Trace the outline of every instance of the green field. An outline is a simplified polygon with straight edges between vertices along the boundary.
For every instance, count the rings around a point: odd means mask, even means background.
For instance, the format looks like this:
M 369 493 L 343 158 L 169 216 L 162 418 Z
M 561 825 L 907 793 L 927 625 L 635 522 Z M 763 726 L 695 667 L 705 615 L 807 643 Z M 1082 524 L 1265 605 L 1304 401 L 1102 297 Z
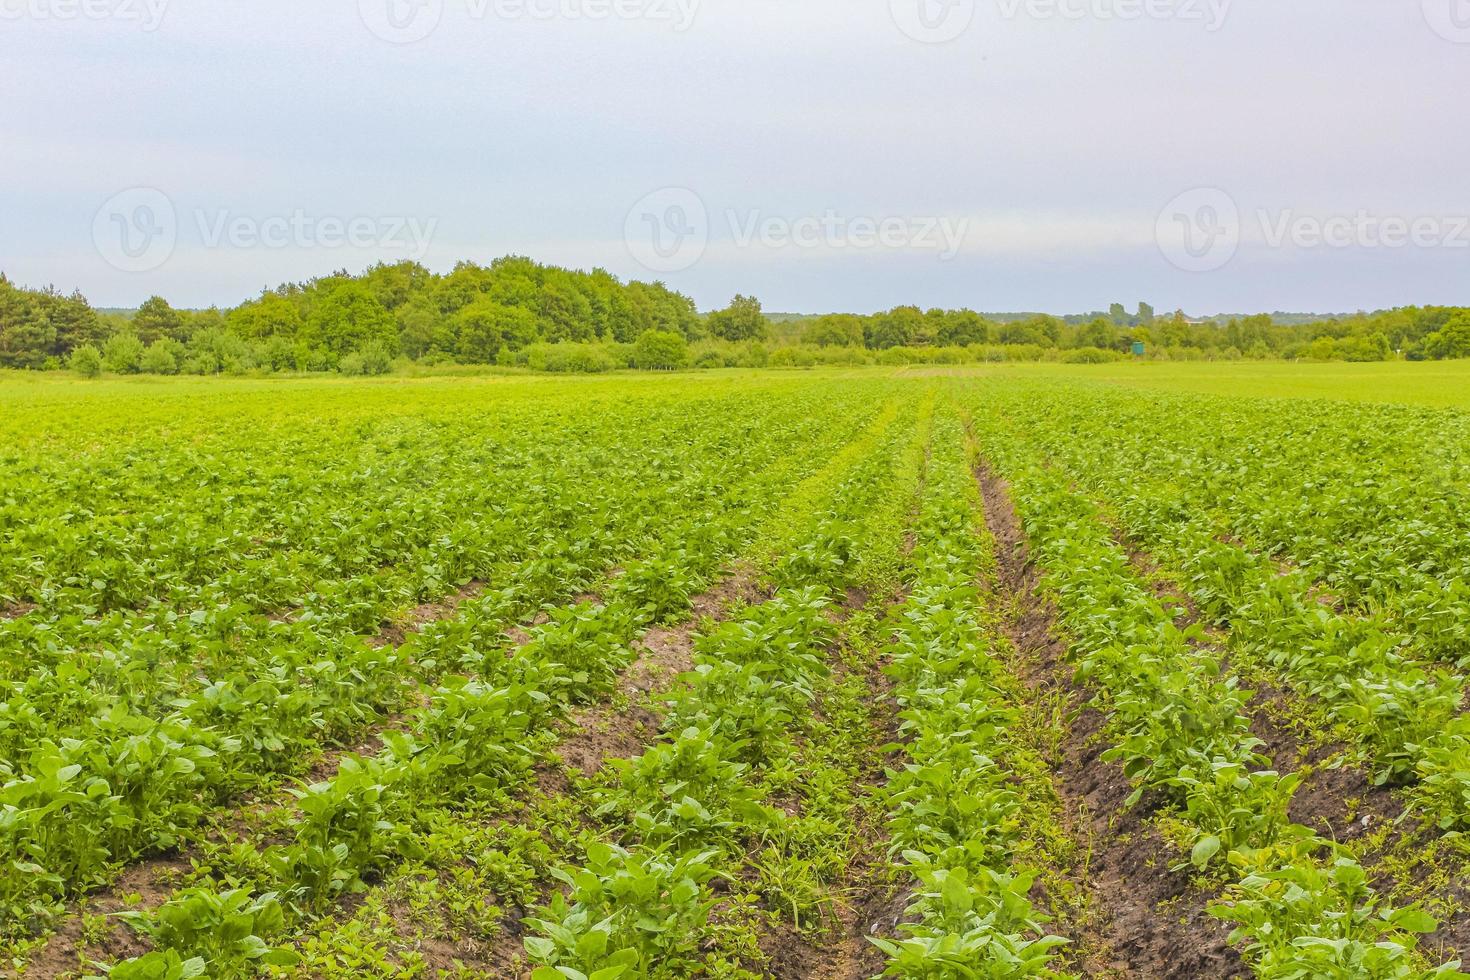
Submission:
M 873 977 L 1453 977 L 1470 944 L 1470 689 L 1470 369 L 1463 364 L 1147 363 L 633 374 L 563 378 L 505 372 L 443 377 L 222 379 L 0 373 L 0 959 L 15 976 L 210 977 L 858 978 Z

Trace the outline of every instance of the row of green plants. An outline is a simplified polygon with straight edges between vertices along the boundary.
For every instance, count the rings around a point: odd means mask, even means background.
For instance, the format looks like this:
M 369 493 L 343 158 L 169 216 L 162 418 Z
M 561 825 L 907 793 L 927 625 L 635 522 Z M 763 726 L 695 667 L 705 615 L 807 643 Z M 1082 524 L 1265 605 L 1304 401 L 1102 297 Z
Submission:
M 928 470 L 928 487 L 916 527 L 906 600 L 895 612 L 884 651 L 900 710 L 903 768 L 891 771 L 880 795 L 887 812 L 892 854 L 915 885 L 898 938 L 873 938 L 889 959 L 885 977 L 928 978 L 1053 976 L 1053 959 L 1067 940 L 1046 932 L 1047 915 L 1030 900 L 1036 872 L 1018 867 L 1018 842 L 1028 829 L 1022 812 L 1028 804 L 1003 753 L 1011 748 L 1015 711 L 998 685 L 1000 671 L 983 618 L 979 581 L 986 564 L 987 539 L 978 533 L 974 492 L 961 425 L 951 410 L 941 417 Z
M 563 887 L 531 920 L 535 933 L 524 941 L 537 980 L 630 977 L 675 978 L 698 974 L 743 975 L 712 938 L 734 895 L 745 895 L 794 928 L 815 928 L 828 901 L 823 889 L 846 863 L 833 847 L 842 834 L 825 785 L 851 775 L 811 750 L 820 692 L 829 688 L 829 662 L 841 631 L 832 620 L 832 606 L 849 586 L 879 582 L 887 564 L 868 552 L 898 552 L 897 535 L 868 536 L 864 520 L 907 509 L 928 433 L 926 407 L 916 424 L 896 425 L 838 484 L 829 507 L 788 540 L 788 550 L 770 566 L 775 596 L 697 638 L 693 669 L 668 696 L 661 737 L 638 757 L 610 762 L 608 774 L 594 787 L 591 805 L 601 831 L 581 849 L 582 862 L 555 872 Z
M 559 779 L 508 805 L 473 808 L 436 819 L 425 841 L 427 854 L 385 875 L 346 919 L 316 922 L 296 944 L 304 957 L 291 976 L 401 975 L 424 967 L 418 950 L 453 948 L 464 953 L 470 974 L 521 948 L 522 915 L 544 904 L 552 889 L 564 887 L 550 873 L 556 866 L 582 867 L 592 844 L 626 845 L 615 817 L 599 818 L 594 811 L 620 779 L 614 765 L 605 765 L 591 781 L 568 769 L 569 787 Z M 872 704 L 858 661 L 872 654 L 861 614 L 839 626 L 838 652 L 848 669 L 816 679 L 813 708 L 794 719 L 796 755 L 770 780 L 784 807 L 800 806 L 803 829 L 796 852 L 769 846 L 752 855 L 742 878 L 715 878 L 721 900 L 703 940 L 712 976 L 749 978 L 760 958 L 765 923 L 782 917 L 804 933 L 821 932 L 843 895 L 837 881 L 855 853 L 856 770 L 872 741 L 863 725 Z M 832 507 L 833 491 L 852 469 L 875 453 L 894 462 L 889 488 L 910 487 L 926 433 L 922 404 L 914 425 L 912 400 L 888 402 L 862 436 L 832 455 L 785 500 L 750 553 L 752 566 L 769 571 L 811 543 L 814 522 Z M 846 526 L 854 541 L 844 571 L 845 579 L 869 584 L 890 573 L 902 534 L 910 502 L 890 492 L 881 503 L 865 502 Z M 661 682 L 651 691 L 631 690 L 579 720 L 595 731 L 611 713 L 647 718 L 662 715 L 669 695 Z M 894 438 L 908 440 L 909 448 L 899 455 L 891 450 Z M 383 915 L 386 908 L 414 910 L 411 917 Z
M 1341 732 L 1367 756 L 1378 783 L 1403 786 L 1415 807 L 1446 831 L 1470 828 L 1470 719 L 1463 712 L 1467 678 L 1432 662 L 1463 655 L 1464 622 L 1451 610 L 1430 622 L 1394 610 L 1422 610 L 1441 603 L 1454 603 L 1453 593 L 1434 582 L 1407 582 L 1384 608 L 1338 611 L 1323 602 L 1307 569 L 1282 570 L 1267 556 L 1254 553 L 1222 535 L 1214 511 L 1190 508 L 1190 495 L 1179 492 L 1177 483 L 1141 478 L 1135 454 L 1122 450 L 1117 442 L 1076 440 L 1070 427 L 1066 439 L 1037 418 L 1021 422 L 1042 453 L 1090 491 L 1106 499 L 1121 528 L 1164 563 L 1212 621 L 1230 626 L 1230 647 L 1239 660 L 1286 680 L 1295 690 L 1330 708 Z M 1453 588 L 1463 593 L 1463 582 L 1449 566 L 1441 566 Z M 1311 475 L 1309 481 L 1330 479 L 1324 475 Z M 1441 491 L 1424 490 L 1426 500 Z
M 1419 656 L 1464 666 L 1470 658 L 1470 501 L 1464 489 L 1470 428 L 1463 416 L 1407 407 L 1296 401 L 1288 407 L 1262 400 L 1132 393 L 1074 384 L 1061 387 L 1031 386 L 1035 408 L 1016 407 L 1027 420 L 1047 416 L 1054 422 L 1038 432 L 1038 441 L 1059 461 L 1082 467 L 1108 462 L 1108 494 L 1146 493 L 1155 507 L 1168 500 L 1170 516 L 1204 519 L 1217 534 L 1299 568 L 1344 607 L 1361 613 L 1387 612 L 1408 634 Z M 1125 490 L 1119 473 L 1125 469 L 1133 481 Z
M 5 876 L 1 894 L 7 935 L 25 934 L 45 919 L 58 900 L 106 881 L 117 866 L 145 854 L 173 849 L 208 810 L 303 764 L 321 745 L 345 742 L 366 726 L 413 702 L 413 683 L 472 666 L 485 650 L 504 647 L 504 628 L 548 601 L 582 592 L 610 562 L 645 552 L 672 561 L 685 552 L 717 559 L 735 546 L 732 529 L 749 528 L 802 472 L 803 457 L 781 451 L 776 429 L 768 453 L 757 447 L 733 457 L 699 455 L 694 464 L 679 464 L 673 454 L 640 464 L 669 474 L 662 483 L 625 471 L 616 486 L 644 496 L 628 517 L 590 529 L 579 521 L 540 532 L 536 548 L 558 558 L 505 562 L 494 586 L 399 649 L 372 646 L 351 635 L 330 635 L 314 622 L 276 623 L 228 609 L 186 618 L 210 643 L 208 656 L 190 655 L 188 644 L 117 615 L 115 649 L 102 655 L 74 640 L 63 645 L 40 624 L 33 631 L 54 655 L 51 664 L 39 657 L 7 699 L 0 787 L 0 853 L 18 873 Z M 629 564 L 616 586 L 645 591 L 656 602 L 680 581 L 656 560 Z M 595 530 L 598 547 L 576 546 Z
M 410 604 L 492 571 L 501 557 L 522 558 L 539 543 L 528 532 L 580 521 L 597 526 L 643 516 L 621 493 L 664 494 L 663 479 L 737 444 L 756 452 L 802 444 L 826 424 L 821 397 L 789 389 L 752 404 L 727 390 L 691 407 L 676 390 L 627 401 L 605 392 L 590 401 L 563 390 L 541 398 L 480 392 L 467 403 L 441 387 L 402 394 L 348 397 L 315 387 L 278 400 L 258 391 L 230 406 L 165 401 L 147 425 L 106 438 L 120 413 L 155 407 L 121 398 L 82 403 L 64 423 L 75 430 L 36 442 L 51 412 L 45 403 L 0 421 L 7 442 L 0 455 L 7 491 L 0 501 L 0 604 L 31 610 L 26 619 L 89 618 L 157 605 L 188 612 L 228 603 L 266 614 L 294 610 L 297 618 L 351 617 L 358 627 L 375 626 L 382 602 Z M 593 490 L 606 486 L 620 492 L 616 498 Z M 330 585 L 360 579 L 353 589 Z
M 529 631 L 529 641 L 512 651 L 476 636 L 475 625 L 461 622 L 423 642 L 466 673 L 449 674 L 403 728 L 383 734 L 383 749 L 373 756 L 346 755 L 334 776 L 294 791 L 284 840 L 274 843 L 246 840 L 216 850 L 207 871 L 160 908 L 129 919 L 158 946 L 152 953 L 111 967 L 111 977 L 150 977 L 174 964 L 194 961 L 213 978 L 247 975 L 260 964 L 289 965 L 296 961 L 287 941 L 292 932 L 327 913 L 346 896 L 365 890 L 372 879 L 397 863 L 420 855 L 425 828 L 442 811 L 506 800 L 509 794 L 525 784 L 555 743 L 557 728 L 574 708 L 606 696 L 633 656 L 633 641 L 650 625 L 683 615 L 716 554 L 680 552 L 632 568 L 608 587 L 605 604 L 586 603 L 554 611 L 550 621 Z M 249 942 L 250 957 L 228 955 L 218 930 L 162 932 L 161 925 L 205 900 L 239 891 L 243 885 L 252 902 L 269 902 L 281 908 Z
M 1032 446 L 1009 429 L 993 403 L 977 419 L 983 449 L 1009 480 L 1034 559 L 1044 568 L 1046 589 L 1055 597 L 1079 678 L 1095 687 L 1113 745 L 1103 758 L 1120 765 L 1136 787 L 1129 806 L 1151 793 L 1171 818 L 1172 836 L 1185 856 L 1177 865 L 1231 883 L 1211 911 L 1237 926 L 1232 934 L 1257 976 L 1459 977 L 1458 962 L 1428 967 L 1416 952 L 1418 935 L 1436 929 L 1436 922 L 1416 907 L 1394 908 L 1374 892 L 1351 850 L 1291 821 L 1287 810 L 1300 778 L 1275 771 L 1249 727 L 1246 693 L 1196 627 L 1182 631 L 1175 623 L 1175 610 L 1165 607 L 1139 579 L 1093 504 L 1069 488 L 1067 475 L 1045 467 Z
M 510 794 L 527 784 L 537 763 L 545 761 L 569 709 L 608 696 L 620 671 L 631 661 L 635 636 L 649 626 L 683 616 L 705 573 L 751 540 L 749 527 L 729 528 L 703 514 L 675 521 L 700 547 L 668 553 L 656 560 L 631 565 L 605 589 L 603 605 L 588 604 L 556 612 L 550 623 L 531 631 L 531 641 L 507 657 L 502 637 L 492 637 L 462 616 L 427 629 L 413 642 L 416 656 L 452 666 L 458 672 L 443 682 L 426 707 L 410 714 L 405 730 L 385 735 L 383 751 L 371 759 L 347 755 L 336 777 L 299 790 L 287 841 L 263 845 L 253 839 L 214 849 L 214 865 L 191 887 L 139 924 L 145 930 L 179 902 L 191 902 L 200 890 L 213 896 L 248 883 L 251 896 L 269 895 L 284 908 L 282 931 L 264 947 L 273 962 L 285 963 L 292 956 L 278 940 L 326 914 L 346 895 L 358 891 L 395 864 L 420 856 L 422 838 L 443 812 L 507 802 Z M 254 965 L 210 960 L 208 949 L 185 946 L 161 947 L 145 957 L 113 967 L 112 976 L 147 976 L 169 964 L 200 960 L 212 976 L 236 976 Z M 861 442 L 887 427 L 881 412 Z

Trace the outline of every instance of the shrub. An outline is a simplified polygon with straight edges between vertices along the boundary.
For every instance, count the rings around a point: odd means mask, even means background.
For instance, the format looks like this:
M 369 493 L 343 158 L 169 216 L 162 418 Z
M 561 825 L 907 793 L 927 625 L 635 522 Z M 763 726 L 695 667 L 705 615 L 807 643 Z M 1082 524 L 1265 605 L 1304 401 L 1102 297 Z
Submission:
M 370 342 L 357 351 L 353 351 L 342 357 L 338 364 L 337 368 L 340 373 L 351 376 L 380 376 L 390 373 L 393 367 L 391 354 L 382 345 Z
M 816 355 L 809 348 L 795 347 L 785 347 L 777 350 L 770 356 L 769 367 L 813 367 L 817 361 Z
M 254 346 L 254 360 L 261 367 L 269 371 L 288 371 L 296 368 L 296 356 L 291 344 L 285 337 L 273 336 Z
M 141 340 L 135 335 L 129 332 L 120 332 L 113 335 L 105 344 L 101 354 L 103 365 L 107 370 L 117 373 L 134 373 L 138 371 L 145 348 Z
M 139 363 L 139 370 L 144 373 L 164 375 L 171 375 L 177 373 L 179 365 L 176 359 L 169 347 L 160 341 L 149 346 L 143 354 Z
M 1101 364 L 1114 362 L 1120 358 L 1116 352 L 1107 351 L 1093 347 L 1084 347 L 1066 352 L 1063 358 L 1063 363 L 1074 364 Z
M 634 362 L 637 367 L 646 370 L 673 370 L 687 365 L 689 357 L 687 342 L 681 335 L 666 331 L 650 330 L 643 333 L 635 343 Z
M 85 377 L 96 377 L 101 374 L 103 367 L 102 357 L 97 348 L 91 345 L 85 345 L 72 350 L 68 360 L 68 367 Z

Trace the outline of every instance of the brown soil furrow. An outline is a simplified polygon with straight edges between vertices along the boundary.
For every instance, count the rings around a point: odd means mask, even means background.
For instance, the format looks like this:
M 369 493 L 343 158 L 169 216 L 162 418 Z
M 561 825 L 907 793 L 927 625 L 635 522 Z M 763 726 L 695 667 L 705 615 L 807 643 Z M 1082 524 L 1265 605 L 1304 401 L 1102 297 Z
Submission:
M 1071 720 L 1055 761 L 1055 784 L 1074 834 L 1091 845 L 1090 864 L 1084 871 L 1094 921 L 1062 924 L 1078 927 L 1083 935 L 1073 935 L 1084 972 L 1090 975 L 1177 979 L 1245 976 L 1239 955 L 1227 942 L 1229 928 L 1205 912 L 1210 896 L 1194 885 L 1187 873 L 1170 871 L 1172 848 L 1149 822 L 1147 801 L 1131 809 L 1124 806 L 1133 788 L 1118 767 L 1101 761 L 1105 716 L 1090 705 L 1093 694 L 1075 681 L 1057 630 L 1057 611 L 1040 589 L 1039 572 L 1029 560 L 1025 535 L 1004 482 L 982 462 L 977 468 L 987 522 L 997 547 L 1002 586 L 1012 603 L 1005 629 L 1025 667 L 1023 679 L 1032 690 L 1062 693 L 1072 708 Z
M 573 771 L 587 777 L 598 773 L 609 759 L 633 757 L 659 737 L 662 716 L 657 703 L 660 695 L 681 674 L 691 669 L 696 635 L 704 620 L 722 621 L 739 603 L 754 603 L 769 597 L 752 565 L 739 564 L 713 588 L 693 600 L 691 615 L 677 625 L 652 629 L 638 642 L 638 656 L 621 678 L 615 695 L 609 700 L 574 714 L 568 721 L 565 735 L 555 748 L 561 762 L 546 763 L 536 769 L 537 788 L 546 796 L 574 792 Z M 419 951 L 428 957 L 431 976 L 435 968 L 452 969 L 455 961 L 491 971 L 490 975 L 505 978 L 530 976 L 524 962 L 523 920 L 533 909 L 514 906 L 502 921 L 502 936 L 483 947 L 438 939 Z
M 476 580 L 464 586 L 451 595 L 436 602 L 423 604 L 411 610 L 400 619 L 381 624 L 379 633 L 368 640 L 369 645 L 379 648 L 402 645 L 409 636 L 419 631 L 428 624 L 448 618 L 454 614 L 460 605 L 481 595 L 486 587 L 486 583 Z
M 779 980 L 866 980 L 883 971 L 886 958 L 866 937 L 876 934 L 891 934 L 908 903 L 908 893 L 893 880 L 885 843 L 888 837 L 883 814 L 871 807 L 859 807 L 857 811 L 857 834 L 853 842 L 855 849 L 841 879 L 832 883 L 831 892 L 837 899 L 832 919 L 821 933 L 803 934 L 786 922 L 769 928 L 760 945 L 769 959 L 769 974 Z M 875 660 L 867 664 L 861 681 L 866 690 L 867 716 L 875 747 L 893 744 L 898 740 L 899 721 L 893 681 L 882 672 L 882 662 Z M 855 776 L 860 795 L 870 799 L 886 785 L 888 769 L 902 764 L 901 752 L 872 752 L 861 759 Z M 869 594 L 862 590 L 850 589 L 837 618 L 845 620 L 869 603 Z M 851 669 L 838 657 L 835 661 L 833 685 L 841 688 Z M 888 597 L 884 604 L 890 610 L 907 597 L 900 591 Z
M 1358 860 L 1369 869 L 1376 887 L 1386 895 L 1405 885 L 1415 902 L 1425 895 L 1456 911 L 1443 916 L 1439 930 L 1424 940 L 1424 948 L 1435 963 L 1459 957 L 1470 945 L 1470 888 L 1456 881 L 1434 880 L 1439 862 L 1432 858 L 1444 833 L 1432 825 L 1412 817 L 1402 793 L 1394 787 L 1377 785 L 1352 748 L 1303 722 L 1310 714 L 1299 696 L 1265 678 L 1253 676 L 1248 681 L 1255 690 L 1249 706 L 1252 733 L 1264 742 L 1263 751 L 1281 772 L 1302 772 L 1303 779 L 1290 804 L 1289 819 L 1327 838 L 1356 849 Z M 1129 554 L 1131 563 L 1162 601 L 1183 601 L 1198 621 L 1192 598 L 1120 529 L 1114 528 L 1114 540 Z M 1273 559 L 1288 572 L 1296 569 L 1280 559 Z M 1313 594 L 1320 603 L 1327 594 L 1318 589 Z M 1223 644 L 1227 637 L 1217 631 L 1211 635 Z
M 1294 822 L 1347 844 L 1403 816 L 1404 805 L 1389 788 L 1374 785 L 1369 773 L 1352 761 L 1352 751 L 1341 743 L 1314 737 L 1298 721 L 1307 716 L 1294 695 L 1259 678 L 1252 678 L 1254 693 L 1249 704 L 1252 733 L 1264 743 L 1262 751 L 1281 772 L 1301 771 L 1305 776 L 1288 813 Z M 1163 604 L 1183 608 L 1176 621 L 1182 629 L 1200 623 L 1201 617 L 1192 597 L 1167 574 L 1156 561 L 1120 528 L 1109 525 L 1116 544 L 1128 554 L 1131 565 Z M 1207 631 L 1214 644 L 1210 652 L 1221 653 L 1229 642 L 1222 630 Z
M 131 930 L 113 921 L 101 927 L 86 928 L 88 916 L 104 916 L 125 910 L 150 911 L 164 905 L 184 876 L 191 872 L 198 850 L 193 849 L 149 857 L 127 865 L 115 883 L 84 899 L 81 904 L 68 913 L 47 944 L 27 961 L 24 977 L 39 980 L 71 975 L 83 958 L 111 960 L 137 955 L 143 948 Z M 352 745 L 335 747 L 322 753 L 303 776 L 307 784 L 328 781 L 339 771 L 343 760 L 350 755 L 364 755 L 375 751 L 385 733 L 401 729 L 410 715 L 401 713 L 383 718 L 359 733 Z M 441 602 L 419 606 L 398 624 L 388 627 L 370 642 L 376 646 L 399 645 L 429 624 L 448 618 L 463 604 L 483 592 L 485 584 L 475 581 Z M 244 834 L 253 823 L 268 821 L 272 814 L 295 807 L 294 801 L 263 802 L 262 798 L 280 785 L 267 786 L 241 799 L 234 811 L 217 826 L 216 832 Z M 508 631 L 514 645 L 508 656 L 530 639 L 529 635 L 514 627 Z M 421 707 L 429 702 L 422 690 L 414 700 Z M 545 621 L 546 613 L 537 613 L 536 621 Z

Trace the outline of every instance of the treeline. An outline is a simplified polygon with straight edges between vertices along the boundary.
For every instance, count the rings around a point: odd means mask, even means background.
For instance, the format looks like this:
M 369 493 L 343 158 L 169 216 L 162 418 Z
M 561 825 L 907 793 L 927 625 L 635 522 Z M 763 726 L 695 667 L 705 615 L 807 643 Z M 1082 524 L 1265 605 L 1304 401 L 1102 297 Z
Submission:
M 1145 302 L 1132 314 L 1116 303 L 1108 313 L 1079 316 L 987 316 L 976 312 L 903 306 L 883 313 L 768 318 L 757 299 L 738 295 L 727 308 L 700 315 L 692 299 L 657 283 L 623 282 L 606 271 L 576 272 L 509 256 L 485 266 L 465 261 L 441 276 L 415 263 L 379 264 L 356 276 L 344 272 L 271 289 L 233 309 L 179 310 L 155 295 L 134 312 L 95 311 L 81 294 L 20 288 L 0 274 L 0 366 L 33 369 L 70 367 L 83 373 L 230 374 L 290 371 L 338 371 L 349 374 L 380 374 L 407 363 L 521 366 L 535 370 L 592 372 L 631 367 L 651 368 L 1021 360 L 1102 361 L 1132 355 L 1140 343 L 1147 357 L 1177 359 L 1292 358 L 1364 360 L 1470 357 L 1470 309 L 1441 307 L 1409 308 L 1314 322 L 1277 323 L 1269 314 L 1219 322 L 1191 320 L 1181 312 L 1159 317 Z
M 481 364 L 513 362 L 515 352 L 536 344 L 606 342 L 631 344 L 647 331 L 658 331 L 688 338 L 703 324 L 692 300 L 659 284 L 623 283 L 603 270 L 584 273 L 540 265 L 523 258 L 505 258 L 486 267 L 464 262 L 442 277 L 413 262 L 375 266 L 357 277 L 344 272 L 302 283 L 283 285 L 230 310 L 177 311 L 162 297 L 153 297 L 131 316 L 96 313 L 81 296 L 19 289 L 0 276 L 0 363 L 14 367 L 61 366 L 80 355 L 83 369 L 97 363 L 106 370 L 198 373 L 296 370 L 377 373 L 401 356 L 417 361 Z
M 1182 311 L 1160 317 L 1145 303 L 1132 315 L 1116 303 L 1109 314 L 1067 318 L 1038 314 L 1019 319 L 996 320 L 974 312 L 902 307 L 875 315 L 834 314 L 791 321 L 782 326 L 789 332 L 798 327 L 795 337 L 816 347 L 850 346 L 870 349 L 991 346 L 1031 348 L 1040 351 L 1100 351 L 1127 354 L 1141 343 L 1147 356 L 1180 359 L 1262 358 L 1368 361 L 1403 357 L 1414 360 L 1470 357 L 1470 308 L 1414 307 L 1301 323 L 1279 324 L 1266 314 L 1229 319 L 1225 322 L 1191 320 Z

